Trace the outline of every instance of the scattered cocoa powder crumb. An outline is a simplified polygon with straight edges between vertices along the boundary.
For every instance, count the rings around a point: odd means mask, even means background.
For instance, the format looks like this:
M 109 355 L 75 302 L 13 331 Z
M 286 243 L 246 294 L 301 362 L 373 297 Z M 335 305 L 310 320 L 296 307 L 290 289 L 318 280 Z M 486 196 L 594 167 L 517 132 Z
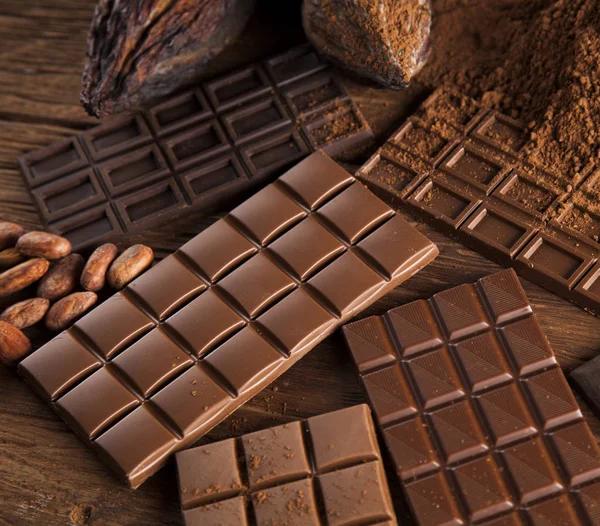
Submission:
M 417 77 L 418 82 L 431 88 L 448 86 L 525 123 L 528 130 L 528 140 L 523 149 L 529 161 L 539 166 L 548 166 L 575 179 L 600 159 L 600 40 L 600 11 L 596 0 L 438 0 L 433 3 L 432 53 L 429 61 Z
M 258 505 L 262 504 L 266 499 L 267 501 L 268 496 L 266 493 L 261 491 L 253 495 L 254 497 L 255 503 Z

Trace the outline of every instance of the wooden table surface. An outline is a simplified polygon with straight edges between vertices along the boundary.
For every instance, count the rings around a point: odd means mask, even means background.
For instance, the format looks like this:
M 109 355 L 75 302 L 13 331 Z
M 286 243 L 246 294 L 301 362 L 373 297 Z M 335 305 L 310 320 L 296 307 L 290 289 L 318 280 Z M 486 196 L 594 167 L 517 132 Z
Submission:
M 172 462 L 137 490 L 128 490 L 20 379 L 15 372 L 0 368 L 0 525 L 174 525 L 182 524 L 177 498 L 176 473 Z M 95 0 L 0 0 L 0 218 L 20 222 L 31 228 L 41 226 L 17 165 L 19 155 L 96 124 L 79 105 L 80 75 L 84 58 L 84 44 Z M 234 436 L 279 423 L 330 411 L 366 401 L 339 333 L 326 340 L 286 374 L 205 437 L 204 442 Z M 563 369 L 567 370 L 595 356 L 600 347 L 600 319 L 523 279 L 522 282 Z M 501 267 L 421 224 L 417 227 L 441 247 L 438 259 L 406 284 L 383 298 L 364 314 L 380 314 L 390 308 L 481 277 Z M 260 7 L 240 41 L 217 60 L 213 74 L 264 56 L 303 40 L 295 2 L 273 0 L 259 0 Z M 399 94 L 348 84 L 352 94 L 381 140 L 399 124 L 424 91 L 418 87 Z M 178 224 L 148 232 L 134 240 L 148 243 L 161 254 L 168 253 L 217 218 L 190 217 Z M 399 488 L 392 474 L 390 478 L 400 518 L 406 515 Z M 598 437 L 600 424 L 584 406 L 586 417 Z

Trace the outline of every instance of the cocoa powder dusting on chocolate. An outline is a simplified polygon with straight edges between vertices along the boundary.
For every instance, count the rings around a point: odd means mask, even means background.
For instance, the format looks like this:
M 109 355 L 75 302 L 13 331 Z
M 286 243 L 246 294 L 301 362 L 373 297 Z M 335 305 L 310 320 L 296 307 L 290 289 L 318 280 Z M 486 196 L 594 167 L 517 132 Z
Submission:
M 525 154 L 532 164 L 550 166 L 576 179 L 590 164 L 599 162 L 600 109 L 600 75 L 598 68 L 600 57 L 600 11 L 597 0 L 435 0 L 433 5 L 432 52 L 428 63 L 417 77 L 418 82 L 430 87 L 447 86 L 471 96 L 486 106 L 523 121 L 528 128 L 528 140 L 524 147 Z

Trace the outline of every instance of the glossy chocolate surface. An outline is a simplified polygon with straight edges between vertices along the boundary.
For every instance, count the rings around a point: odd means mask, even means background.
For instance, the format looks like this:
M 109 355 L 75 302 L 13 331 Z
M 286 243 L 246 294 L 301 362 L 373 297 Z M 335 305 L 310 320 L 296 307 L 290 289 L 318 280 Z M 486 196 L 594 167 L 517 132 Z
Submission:
M 533 312 L 513 270 L 506 270 L 482 279 L 473 285 L 464 285 L 438 293 L 427 301 L 420 300 L 391 310 L 382 316 L 369 318 L 344 326 L 343 331 L 417 524 L 427 526 L 470 524 L 500 525 L 543 524 L 571 525 L 597 524 L 598 488 L 600 481 L 600 451 Z
M 186 526 L 249 525 L 284 524 L 290 526 L 312 525 L 316 526 L 353 524 L 370 525 L 380 524 L 397 525 L 369 408 L 365 404 L 248 434 L 236 439 L 231 439 L 184 451 L 177 454 L 180 497 Z
M 84 441 L 89 442 L 129 485 L 136 487 L 164 464 L 169 455 L 191 444 L 279 376 L 340 325 L 433 260 L 439 251 L 434 245 L 322 152 L 317 152 L 197 236 L 21 363 L 20 373 L 43 396 Z
M 351 160 L 374 143 L 371 130 L 335 74 L 309 46 L 304 45 L 273 58 L 207 82 L 188 92 L 177 95 L 141 114 L 118 117 L 92 129 L 20 157 L 21 168 L 45 226 L 69 239 L 76 249 L 158 225 L 193 211 L 210 212 L 228 204 L 232 199 L 272 180 L 276 175 L 317 149 L 322 149 L 336 159 Z
M 590 168 L 578 173 L 562 173 L 527 156 L 523 148 L 528 137 L 525 125 L 495 111 L 487 110 L 468 97 L 442 89 L 433 94 L 420 108 L 357 173 L 357 177 L 390 205 L 404 209 L 488 257 L 593 312 L 600 315 L 600 219 L 598 173 Z

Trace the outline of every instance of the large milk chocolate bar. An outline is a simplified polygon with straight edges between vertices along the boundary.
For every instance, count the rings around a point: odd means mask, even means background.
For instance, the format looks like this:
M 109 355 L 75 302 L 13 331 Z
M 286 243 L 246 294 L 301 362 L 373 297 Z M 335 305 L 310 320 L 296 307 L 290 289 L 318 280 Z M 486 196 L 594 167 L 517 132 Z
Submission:
M 178 250 L 21 363 L 19 372 L 42 395 L 83 440 L 92 445 L 129 485 L 136 487 L 164 464 L 169 455 L 191 444 L 279 376 L 336 328 L 433 260 L 439 251 L 433 244 L 322 152 L 315 153 Z
M 162 224 L 193 211 L 207 212 L 223 206 L 229 211 L 234 198 L 268 182 L 285 169 L 320 148 L 336 159 L 349 159 L 360 150 L 364 151 L 373 140 L 372 132 L 335 74 L 309 46 L 302 46 L 270 59 L 205 83 L 193 90 L 173 97 L 144 113 L 117 118 L 90 130 L 25 155 L 20 160 L 21 167 L 45 227 L 68 238 L 76 249 Z
M 354 524 L 392 526 L 397 524 L 369 409 L 365 404 L 279 426 L 177 453 L 177 463 L 181 502 L 186 526 L 255 525 L 341 526 Z
M 421 107 L 360 170 L 356 176 L 388 203 L 404 209 L 504 266 L 512 267 L 525 277 L 600 315 L 600 240 L 599 171 L 592 166 L 576 173 L 558 171 L 527 154 L 528 133 L 524 125 L 500 113 L 486 109 L 468 97 L 442 89 L 434 93 Z
M 345 326 L 343 331 L 417 523 L 423 526 L 481 524 L 497 526 L 536 525 L 577 525 L 600 524 L 600 451 L 522 289 L 514 271 L 508 270 L 481 279 L 474 285 L 464 285 L 438 293 L 428 301 L 420 300 L 391 310 L 381 317 L 372 317 Z

